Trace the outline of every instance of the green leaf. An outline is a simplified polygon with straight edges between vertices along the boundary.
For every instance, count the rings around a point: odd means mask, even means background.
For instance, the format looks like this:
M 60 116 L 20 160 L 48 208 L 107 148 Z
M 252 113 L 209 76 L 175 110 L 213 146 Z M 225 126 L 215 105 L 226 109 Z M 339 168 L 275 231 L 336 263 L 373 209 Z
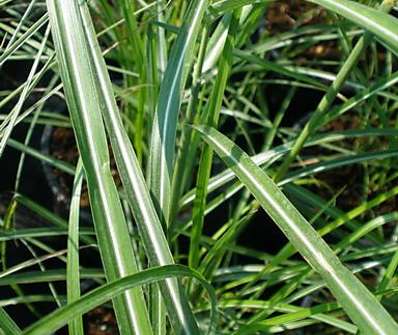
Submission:
M 67 299 L 68 303 L 71 303 L 80 297 L 80 276 L 79 253 L 79 225 L 80 203 L 80 199 L 84 172 L 81 159 L 79 159 L 76 169 L 75 179 L 73 184 L 71 204 L 70 204 L 68 240 L 67 267 L 67 276 L 66 280 L 67 288 Z M 69 333 L 73 335 L 83 335 L 83 322 L 80 316 L 69 323 Z
M 47 15 L 43 15 L 32 25 L 23 34 L 19 34 L 19 38 L 14 42 L 8 46 L 6 50 L 0 55 L 0 66 L 2 66 L 7 59 L 16 51 L 27 41 L 33 36 L 37 33 L 38 30 L 42 27 L 48 22 L 48 18 Z M 4 26 L 1 28 L 6 29 Z
M 16 284 L 25 284 L 40 283 L 60 281 L 66 281 L 66 273 L 64 269 L 59 270 L 55 270 L 47 269 L 46 272 L 38 271 L 25 271 L 22 273 L 18 273 L 13 275 L 9 275 L 0 279 L 0 286 L 6 286 Z M 82 269 L 80 274 L 82 279 L 91 279 L 101 281 L 104 279 L 104 275 L 102 271 L 98 269 Z
M 336 298 L 349 316 L 364 334 L 397 334 L 398 326 L 378 301 L 354 275 L 343 265 L 330 248 L 285 196 L 268 175 L 255 164 L 246 153 L 245 153 L 231 141 L 214 129 L 206 127 L 194 127 L 201 133 L 205 139 L 245 185 L 291 242 L 311 266 L 315 270 L 321 275 Z
M 5 311 L 4 309 L 0 307 L 0 334 L 5 335 L 17 335 L 21 334 L 21 330 L 20 329 Z
M 68 227 L 68 223 L 60 217 L 46 208 L 37 203 L 31 199 L 27 197 L 20 194 L 15 194 L 15 200 L 19 203 L 28 208 L 34 212 L 57 227 L 51 227 L 53 231 L 49 235 L 50 237 L 53 233 L 57 234 L 56 229 L 58 228 L 65 229 Z M 88 234 L 81 234 L 80 239 L 87 244 L 96 244 L 95 240 L 90 236 L 85 236 Z M 45 232 L 47 228 L 42 229 L 36 228 L 38 232 L 41 230 L 38 236 L 43 236 L 43 233 L 46 234 Z M 19 235 L 20 229 L 16 232 L 12 233 L 8 236 Z M 35 233 L 31 230 L 31 232 L 34 237 Z M 87 233 L 91 235 L 91 232 Z M 5 236 L 7 239 L 7 234 Z M 29 236 L 29 229 L 28 234 Z
M 6 143 L 11 147 L 35 158 L 42 161 L 43 163 L 47 163 L 52 166 L 68 174 L 73 175 L 75 171 L 74 167 L 69 164 L 65 162 L 44 154 L 38 150 L 28 146 L 15 140 L 10 138 Z
M 274 180 L 279 181 L 284 177 L 293 161 L 294 161 L 299 154 L 308 138 L 313 135 L 320 126 L 322 120 L 332 105 L 335 99 L 349 76 L 355 69 L 356 65 L 360 59 L 371 39 L 371 35 L 367 33 L 362 37 L 360 38 L 342 65 L 334 81 L 329 87 L 321 100 L 300 133 L 297 137 L 291 150 L 285 158 L 274 177 Z M 384 0 L 380 6 L 379 5 L 380 12 L 388 12 L 392 6 L 391 2 Z M 379 13 L 377 10 L 375 13 Z
M 33 228 L 21 229 L 11 230 L 4 232 L 5 231 L 0 232 L 0 242 L 3 241 L 13 240 L 23 238 L 27 238 L 46 237 L 66 235 L 68 234 L 67 228 L 60 228 L 48 227 L 46 228 Z M 89 235 L 95 235 L 94 231 L 90 228 L 82 228 L 80 232 L 80 236 Z
M 195 199 L 192 213 L 193 221 L 193 225 L 191 233 L 191 237 L 189 255 L 189 265 L 194 268 L 198 267 L 200 260 L 200 238 L 202 235 L 203 226 L 204 222 L 207 193 L 207 187 L 210 176 L 213 157 L 213 151 L 209 146 L 205 146 L 201 154 L 197 178 Z M 227 28 L 227 35 L 228 34 L 218 68 L 218 72 L 212 93 L 208 102 L 208 107 L 205 111 L 205 116 L 207 124 L 214 127 L 217 126 L 220 114 L 225 90 L 229 77 L 232 60 L 232 51 L 234 43 L 235 27 L 238 23 L 237 18 L 231 14 L 226 14 L 223 19 L 223 23 Z
M 148 181 L 153 195 L 157 202 L 158 209 L 167 221 L 169 211 L 170 185 L 172 176 L 176 142 L 176 135 L 178 119 L 178 114 L 180 109 L 182 93 L 189 70 L 193 61 L 194 47 L 201 25 L 204 14 L 207 7 L 207 0 L 196 0 L 191 2 L 188 12 L 171 51 L 168 64 L 161 84 L 158 101 L 157 110 L 153 121 L 150 152 L 149 167 L 149 176 Z
M 120 202 L 118 192 L 111 174 L 107 140 L 101 113 L 101 100 L 95 88 L 96 84 L 96 79 L 90 60 L 89 46 L 85 35 L 78 1 L 71 1 L 47 0 L 47 6 L 62 80 L 64 84 L 65 94 L 86 176 L 90 200 L 100 251 L 108 281 L 113 281 L 121 277 L 137 272 L 137 266 L 126 220 Z M 130 334 L 133 329 L 136 334 L 152 334 L 145 301 L 141 288 L 135 288 L 114 299 L 114 305 L 119 327 L 121 334 Z
M 221 15 L 233 10 L 241 8 L 241 7 L 249 5 L 262 4 L 263 4 L 275 1 L 273 0 L 219 0 L 214 2 L 211 6 L 211 11 L 212 11 L 214 15 Z
M 398 20 L 392 16 L 367 6 L 357 2 L 346 0 L 307 0 L 310 2 L 315 3 L 325 8 L 345 17 L 347 19 L 355 23 L 374 34 L 379 39 L 387 45 L 391 51 L 398 55 Z M 388 0 L 384 2 L 389 6 L 393 6 L 395 2 L 394 0 Z
M 93 28 L 87 6 L 81 8 L 86 38 L 90 48 L 90 56 L 93 61 L 91 65 L 97 79 L 95 85 L 96 94 L 102 98 L 101 109 L 114 153 L 120 177 L 124 187 L 128 201 L 139 229 L 140 235 L 148 258 L 152 266 L 170 265 L 174 263 L 160 220 L 156 213 L 155 207 L 152 201 L 148 190 L 136 155 L 122 123 L 113 94 L 111 83 Z M 170 319 L 177 333 L 179 329 L 188 334 L 194 334 L 198 332 L 197 324 L 184 293 L 176 279 L 169 279 L 165 282 L 160 284 Z
M 0 157 L 1 157 L 5 148 L 7 141 L 10 137 L 11 133 L 15 126 L 18 117 L 21 112 L 26 100 L 31 92 L 31 88 L 33 87 L 34 79 L 36 72 L 40 77 L 47 69 L 44 65 L 38 72 L 39 63 L 47 42 L 50 32 L 49 26 L 47 27 L 45 35 L 38 51 L 35 57 L 33 64 L 31 68 L 27 79 L 26 84 L 14 107 L 8 116 L 9 118 L 3 121 L 0 127 Z
M 398 136 L 398 130 L 390 128 L 381 129 L 375 128 L 370 128 L 362 130 L 351 130 L 339 132 L 334 132 L 321 134 L 314 136 L 312 140 L 308 141 L 304 146 L 307 147 L 338 141 L 350 138 L 373 136 Z M 283 145 L 278 146 L 253 156 L 250 158 L 259 166 L 263 166 L 265 163 L 267 166 L 287 153 L 290 149 L 293 143 L 289 142 Z M 237 176 L 229 169 L 226 170 L 212 177 L 209 181 L 207 192 L 211 193 L 220 188 Z M 192 203 L 195 197 L 195 188 L 185 194 L 181 200 L 180 205 L 181 207 L 185 207 Z
M 324 304 L 309 308 L 298 307 L 294 305 L 280 303 L 273 306 L 276 311 L 280 312 L 289 313 L 284 315 L 281 317 L 291 319 L 291 316 L 307 317 L 328 323 L 349 333 L 355 334 L 357 331 L 357 327 L 345 321 L 339 319 L 326 313 L 338 308 L 337 304 L 333 303 L 329 304 Z M 261 310 L 267 309 L 271 307 L 269 301 L 257 300 L 239 300 L 229 299 L 220 301 L 219 308 L 251 308 Z M 263 322 L 267 324 L 267 319 Z
M 44 335 L 52 333 L 66 324 L 70 320 L 77 316 L 87 312 L 111 299 L 113 299 L 125 291 L 134 287 L 140 286 L 157 282 L 175 276 L 187 276 L 197 279 L 205 288 L 210 296 L 211 308 L 210 326 L 209 333 L 213 333 L 215 329 L 211 328 L 216 324 L 216 307 L 217 301 L 214 289 L 205 280 L 200 274 L 186 267 L 179 265 L 170 265 L 166 266 L 151 268 L 104 285 L 84 295 L 80 299 L 57 310 L 26 329 L 23 333 L 25 335 Z

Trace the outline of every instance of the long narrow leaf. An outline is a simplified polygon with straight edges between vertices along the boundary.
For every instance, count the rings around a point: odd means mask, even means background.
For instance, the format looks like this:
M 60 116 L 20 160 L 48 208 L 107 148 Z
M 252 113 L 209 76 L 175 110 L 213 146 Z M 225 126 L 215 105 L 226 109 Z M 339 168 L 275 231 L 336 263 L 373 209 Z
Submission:
M 358 130 L 351 130 L 342 132 L 326 133 L 318 136 L 314 136 L 313 140 L 308 141 L 305 145 L 306 146 L 320 145 L 324 143 L 328 143 L 338 141 L 345 139 L 365 136 L 398 136 L 398 130 L 394 129 L 384 129 L 368 128 L 370 129 Z M 269 164 L 289 151 L 293 142 L 289 142 L 285 144 L 263 152 L 251 157 L 257 166 L 262 166 L 265 164 Z M 226 170 L 214 176 L 209 180 L 208 191 L 210 193 L 218 189 L 236 177 L 234 173 L 229 169 Z M 194 188 L 185 194 L 181 200 L 180 207 L 186 207 L 194 201 L 196 189 Z
M 67 297 L 68 303 L 71 303 L 80 297 L 80 278 L 79 255 L 79 225 L 80 203 L 81 189 L 82 191 L 83 173 L 84 173 L 81 159 L 79 159 L 76 169 L 76 173 L 73 185 L 72 196 L 70 208 L 69 220 L 67 266 Z M 83 335 L 83 322 L 81 317 L 78 317 L 69 323 L 69 333 L 75 335 Z
M 195 128 L 202 134 L 204 138 L 251 192 L 274 221 L 308 262 L 323 278 L 338 301 L 350 317 L 354 321 L 364 334 L 397 334 L 398 326 L 378 301 L 365 287 L 340 261 L 329 247 L 306 220 L 291 203 L 266 173 L 256 166 L 249 156 L 231 141 L 214 129 L 206 127 Z
M 111 174 L 110 167 L 107 141 L 101 115 L 101 102 L 95 90 L 95 78 L 89 60 L 89 52 L 80 14 L 80 7 L 77 1 L 70 1 L 48 0 L 47 4 L 55 45 L 66 97 L 74 129 L 86 176 L 90 199 L 98 241 L 107 279 L 112 281 L 138 271 L 126 221 L 123 212 L 116 187 Z M 152 334 L 144 297 L 140 288 L 136 288 L 115 299 L 114 306 L 121 334 L 130 334 L 133 329 L 136 334 Z
M 126 290 L 135 287 L 153 283 L 172 277 L 179 276 L 185 276 L 195 278 L 204 286 L 210 297 L 212 313 L 210 320 L 210 327 L 215 324 L 216 310 L 216 304 L 217 302 L 214 290 L 211 285 L 206 282 L 201 275 L 186 267 L 179 265 L 169 265 L 167 266 L 151 268 L 102 286 L 83 296 L 77 301 L 62 308 L 43 318 L 23 332 L 24 335 L 46 335 L 55 331 L 67 323 L 71 319 L 92 309 L 119 295 Z M 209 333 L 213 331 L 211 327 Z
M 313 2 L 334 12 L 361 26 L 374 34 L 389 47 L 391 51 L 398 55 L 398 20 L 392 16 L 367 6 L 357 2 L 348 0 L 308 0 L 309 2 Z M 395 0 L 387 1 L 393 7 Z
M 81 10 L 87 40 L 90 47 L 91 57 L 93 61 L 92 65 L 97 79 L 95 88 L 99 96 L 103 97 L 102 111 L 107 129 L 109 133 L 112 146 L 122 182 L 126 191 L 127 199 L 137 223 L 148 258 L 151 264 L 155 266 L 168 265 L 174 263 L 167 241 L 148 190 L 136 155 L 122 123 L 113 94 L 111 83 L 93 28 L 87 6 L 82 6 Z M 161 284 L 162 292 L 165 297 L 165 302 L 175 330 L 179 329 L 188 334 L 194 334 L 198 332 L 195 320 L 183 292 L 175 279 L 170 279 Z
M 169 210 L 170 186 L 172 175 L 175 150 L 175 144 L 178 115 L 181 103 L 181 92 L 185 85 L 186 76 L 192 62 L 193 56 L 193 49 L 207 5 L 208 0 L 194 0 L 190 5 L 189 11 L 183 26 L 180 28 L 178 36 L 173 47 L 160 89 L 157 109 L 152 126 L 151 147 L 149 165 L 149 181 L 152 193 L 158 203 L 158 209 L 162 211 L 163 216 L 167 221 Z
M 4 309 L 0 307 L 0 334 L 7 335 L 16 335 L 21 334 L 21 330 L 19 328 L 15 323 L 5 311 Z
M 204 215 L 206 204 L 208 182 L 210 177 L 211 169 L 213 158 L 213 153 L 212 148 L 206 145 L 201 154 L 198 171 L 197 184 L 194 204 L 192 218 L 193 216 L 193 225 L 191 235 L 189 258 L 189 263 L 191 267 L 195 268 L 199 265 L 200 255 L 200 238 L 203 232 Z M 222 23 L 227 27 L 227 38 L 219 64 L 217 76 L 212 93 L 208 103 L 208 108 L 205 115 L 207 124 L 214 127 L 217 127 L 221 109 L 223 97 L 229 76 L 232 62 L 232 51 L 234 44 L 234 36 L 236 30 L 234 26 L 238 24 L 236 17 L 231 14 L 226 14 Z

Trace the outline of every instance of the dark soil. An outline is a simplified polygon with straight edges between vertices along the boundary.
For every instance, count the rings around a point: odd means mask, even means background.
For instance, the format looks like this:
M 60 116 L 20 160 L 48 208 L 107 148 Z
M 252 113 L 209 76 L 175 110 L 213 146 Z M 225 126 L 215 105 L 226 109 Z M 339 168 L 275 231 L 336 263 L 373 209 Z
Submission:
M 116 319 L 114 314 L 112 310 L 102 307 L 100 307 L 88 313 L 86 320 L 87 324 L 86 333 L 88 335 L 116 335 L 119 333 L 118 331 Z

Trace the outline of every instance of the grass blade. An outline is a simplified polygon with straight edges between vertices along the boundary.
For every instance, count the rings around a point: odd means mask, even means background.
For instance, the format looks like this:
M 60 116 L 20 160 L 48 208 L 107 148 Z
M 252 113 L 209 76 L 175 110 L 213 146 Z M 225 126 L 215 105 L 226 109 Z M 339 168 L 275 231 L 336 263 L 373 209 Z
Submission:
M 74 129 L 86 176 L 97 236 L 107 279 L 112 281 L 136 272 L 137 267 L 126 221 L 123 212 L 116 187 L 111 174 L 106 136 L 100 113 L 101 109 L 100 99 L 95 90 L 95 77 L 89 62 L 90 56 L 77 1 L 68 1 L 48 0 L 47 5 L 62 78 L 66 97 Z M 129 334 L 133 329 L 136 334 L 152 334 L 143 294 L 140 288 L 136 288 L 115 299 L 114 306 L 121 334 Z
M 393 319 L 380 304 L 376 298 L 366 288 L 340 261 L 312 227 L 290 202 L 266 173 L 256 166 L 249 156 L 223 135 L 214 129 L 205 127 L 196 127 L 203 137 L 239 178 L 251 192 L 291 242 L 307 261 L 323 278 L 338 301 L 350 317 L 365 334 L 397 334 L 398 326 Z
M 67 235 L 68 233 L 67 228 L 61 228 L 48 227 L 44 228 L 39 228 L 15 229 L 4 232 L 0 232 L 0 242 L 5 241 L 14 240 L 22 238 L 36 238 L 50 236 L 56 236 Z M 94 235 L 94 231 L 91 229 L 85 229 L 84 227 L 80 233 L 81 237 L 85 235 Z
M 94 32 L 87 6 L 81 8 L 87 41 L 90 47 L 91 57 L 93 61 L 92 67 L 96 70 L 97 83 L 96 88 L 98 96 L 103 97 L 102 111 L 107 129 L 110 136 L 112 148 L 129 204 L 135 217 L 148 259 L 153 266 L 159 266 L 173 264 L 174 260 L 170 251 L 165 234 L 145 182 L 144 177 L 134 150 L 123 126 L 112 91 L 110 78 Z M 170 319 L 176 331 L 179 329 L 187 334 L 194 334 L 198 332 L 196 323 L 188 302 L 176 279 L 169 279 L 164 283 L 160 283 L 165 302 L 168 309 Z
M 49 37 L 50 31 L 49 27 L 47 27 L 45 35 L 36 56 L 27 79 L 26 84 L 15 106 L 9 114 L 10 118 L 8 123 L 4 120 L 0 127 L 1 131 L 0 132 L 1 139 L 0 140 L 0 158 L 4 151 L 7 141 L 10 137 L 13 130 L 18 117 L 22 110 L 24 104 L 30 92 L 29 87 L 32 83 L 37 70 L 39 65 L 40 58 L 43 53 L 45 49 L 48 37 Z M 45 67 L 41 68 L 41 72 L 45 71 Z M 7 123 L 4 127 L 2 126 L 6 123 Z
M 22 45 L 29 39 L 36 34 L 36 32 L 48 22 L 48 18 L 45 14 L 31 26 L 29 28 L 27 31 L 20 35 L 18 39 L 11 44 L 7 46 L 7 49 L 1 54 L 0 59 L 0 66 L 2 66 L 7 59 Z
M 197 279 L 205 288 L 210 296 L 212 313 L 210 326 L 215 324 L 216 310 L 216 298 L 214 290 L 211 285 L 206 282 L 201 275 L 186 267 L 179 265 L 169 265 L 167 266 L 151 268 L 118 280 L 100 287 L 83 296 L 78 300 L 60 309 L 45 317 L 24 331 L 23 335 L 42 335 L 54 332 L 76 316 L 87 312 L 94 308 L 119 295 L 126 290 L 139 286 L 149 284 L 175 276 L 185 276 Z M 212 332 L 211 327 L 208 332 Z
M 21 334 L 21 330 L 20 329 L 5 311 L 4 309 L 0 307 L 0 332 L 4 335 L 17 335 Z
M 268 3 L 273 1 L 275 0 L 218 0 L 220 1 L 215 1 L 211 6 L 211 11 L 212 9 L 214 15 L 221 15 L 226 13 L 240 8 L 244 6 L 258 4 L 263 4 Z
M 72 303 L 80 297 L 80 277 L 79 254 L 79 225 L 80 203 L 81 189 L 82 191 L 83 173 L 84 173 L 81 159 L 79 159 L 76 169 L 75 179 L 74 179 L 70 209 L 68 235 L 67 271 L 67 276 L 66 280 L 67 288 L 67 302 Z M 78 317 L 69 323 L 69 333 L 75 335 L 83 335 L 83 322 L 81 317 Z
M 201 154 L 198 171 L 197 184 L 194 204 L 193 209 L 193 226 L 190 244 L 189 259 L 189 265 L 193 268 L 197 268 L 200 261 L 200 238 L 203 232 L 204 216 L 206 204 L 208 182 L 210 177 L 211 169 L 213 158 L 213 150 L 206 144 Z M 225 90 L 229 76 L 232 62 L 232 51 L 234 44 L 234 36 L 236 29 L 233 27 L 238 24 L 237 18 L 231 14 L 224 15 L 223 22 L 227 29 L 228 34 L 218 68 L 218 73 L 210 99 L 208 103 L 208 108 L 205 112 L 206 121 L 209 126 L 217 127 L 218 122 Z
M 300 152 L 308 138 L 316 131 L 325 115 L 332 105 L 335 99 L 342 88 L 345 82 L 354 69 L 364 51 L 365 51 L 370 41 L 371 37 L 367 32 L 357 43 L 343 64 L 331 86 L 328 89 L 309 120 L 305 125 L 303 129 L 297 138 L 291 150 L 285 158 L 278 170 L 274 178 L 278 182 L 285 176 L 291 164 L 296 158 Z M 392 8 L 392 3 L 386 0 L 380 5 L 380 12 L 388 12 Z M 374 13 L 379 13 L 376 9 Z
M 398 130 L 394 129 L 385 129 L 369 128 L 362 130 L 353 130 L 338 132 L 327 133 L 313 137 L 313 139 L 307 142 L 304 146 L 311 146 L 343 140 L 345 138 L 350 138 L 372 136 L 398 136 Z M 255 164 L 259 166 L 267 165 L 273 162 L 277 159 L 281 157 L 289 151 L 293 143 L 289 142 L 285 144 L 263 152 L 251 157 Z M 235 174 L 229 169 L 226 170 L 210 178 L 207 193 L 213 192 L 235 178 Z M 195 197 L 196 187 L 185 194 L 181 200 L 180 207 L 186 207 L 194 201 Z
M 198 34 L 207 5 L 208 0 L 195 0 L 190 5 L 189 11 L 184 23 L 180 30 L 177 38 L 170 55 L 169 60 L 160 89 L 157 110 L 154 118 L 152 127 L 151 146 L 149 164 L 149 182 L 152 193 L 157 202 L 158 210 L 162 212 L 163 217 L 167 220 L 169 211 L 170 186 L 172 175 L 175 150 L 175 144 L 178 114 L 180 107 L 182 90 L 185 85 L 185 81 L 192 62 L 194 45 Z
M 139 33 L 139 29 L 135 12 L 135 6 L 133 1 L 129 0 L 122 0 L 121 4 L 123 15 L 125 19 L 127 31 L 128 31 L 127 38 L 129 42 L 126 51 L 135 55 L 134 60 L 139 71 L 140 81 L 145 82 L 147 77 L 145 62 L 145 52 L 144 44 Z M 142 161 L 142 150 L 144 127 L 144 118 L 145 90 L 140 90 L 138 93 L 138 105 L 135 113 L 130 117 L 134 117 L 134 131 L 132 134 L 139 161 Z M 130 57 L 126 57 L 125 63 L 127 68 L 131 67 L 130 63 L 133 59 Z M 131 78 L 127 78 L 127 84 L 132 85 Z M 127 107 L 127 114 L 132 114 L 128 105 Z
M 355 23 L 374 34 L 379 39 L 386 44 L 391 51 L 398 55 L 398 20 L 392 16 L 357 2 L 346 0 L 307 0 L 310 2 L 315 3 L 325 8 L 345 17 L 347 19 Z M 394 6 L 395 2 L 394 0 L 388 0 L 384 2 L 389 6 Z
M 43 283 L 62 281 L 66 281 L 66 274 L 65 270 L 48 270 L 44 273 L 41 271 L 25 271 L 22 273 L 17 274 L 4 277 L 0 281 L 0 286 L 3 286 L 15 284 Z M 82 269 L 81 278 L 88 279 L 94 279 L 100 281 L 104 280 L 104 275 L 102 271 L 97 269 Z

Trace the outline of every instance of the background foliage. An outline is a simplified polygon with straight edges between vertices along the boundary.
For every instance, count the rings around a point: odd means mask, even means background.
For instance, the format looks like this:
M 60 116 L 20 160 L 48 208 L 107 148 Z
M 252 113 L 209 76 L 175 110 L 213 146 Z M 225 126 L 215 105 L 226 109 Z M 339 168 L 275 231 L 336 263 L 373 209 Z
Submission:
M 397 233 L 397 89 L 398 23 L 394 1 L 302 0 L 273 1 L 269 0 L 116 1 L 102 0 L 0 0 L 0 158 L 1 169 L 0 184 L 0 334 L 98 334 L 91 315 L 99 315 L 103 334 L 270 334 L 397 334 L 397 276 L 398 256 Z

